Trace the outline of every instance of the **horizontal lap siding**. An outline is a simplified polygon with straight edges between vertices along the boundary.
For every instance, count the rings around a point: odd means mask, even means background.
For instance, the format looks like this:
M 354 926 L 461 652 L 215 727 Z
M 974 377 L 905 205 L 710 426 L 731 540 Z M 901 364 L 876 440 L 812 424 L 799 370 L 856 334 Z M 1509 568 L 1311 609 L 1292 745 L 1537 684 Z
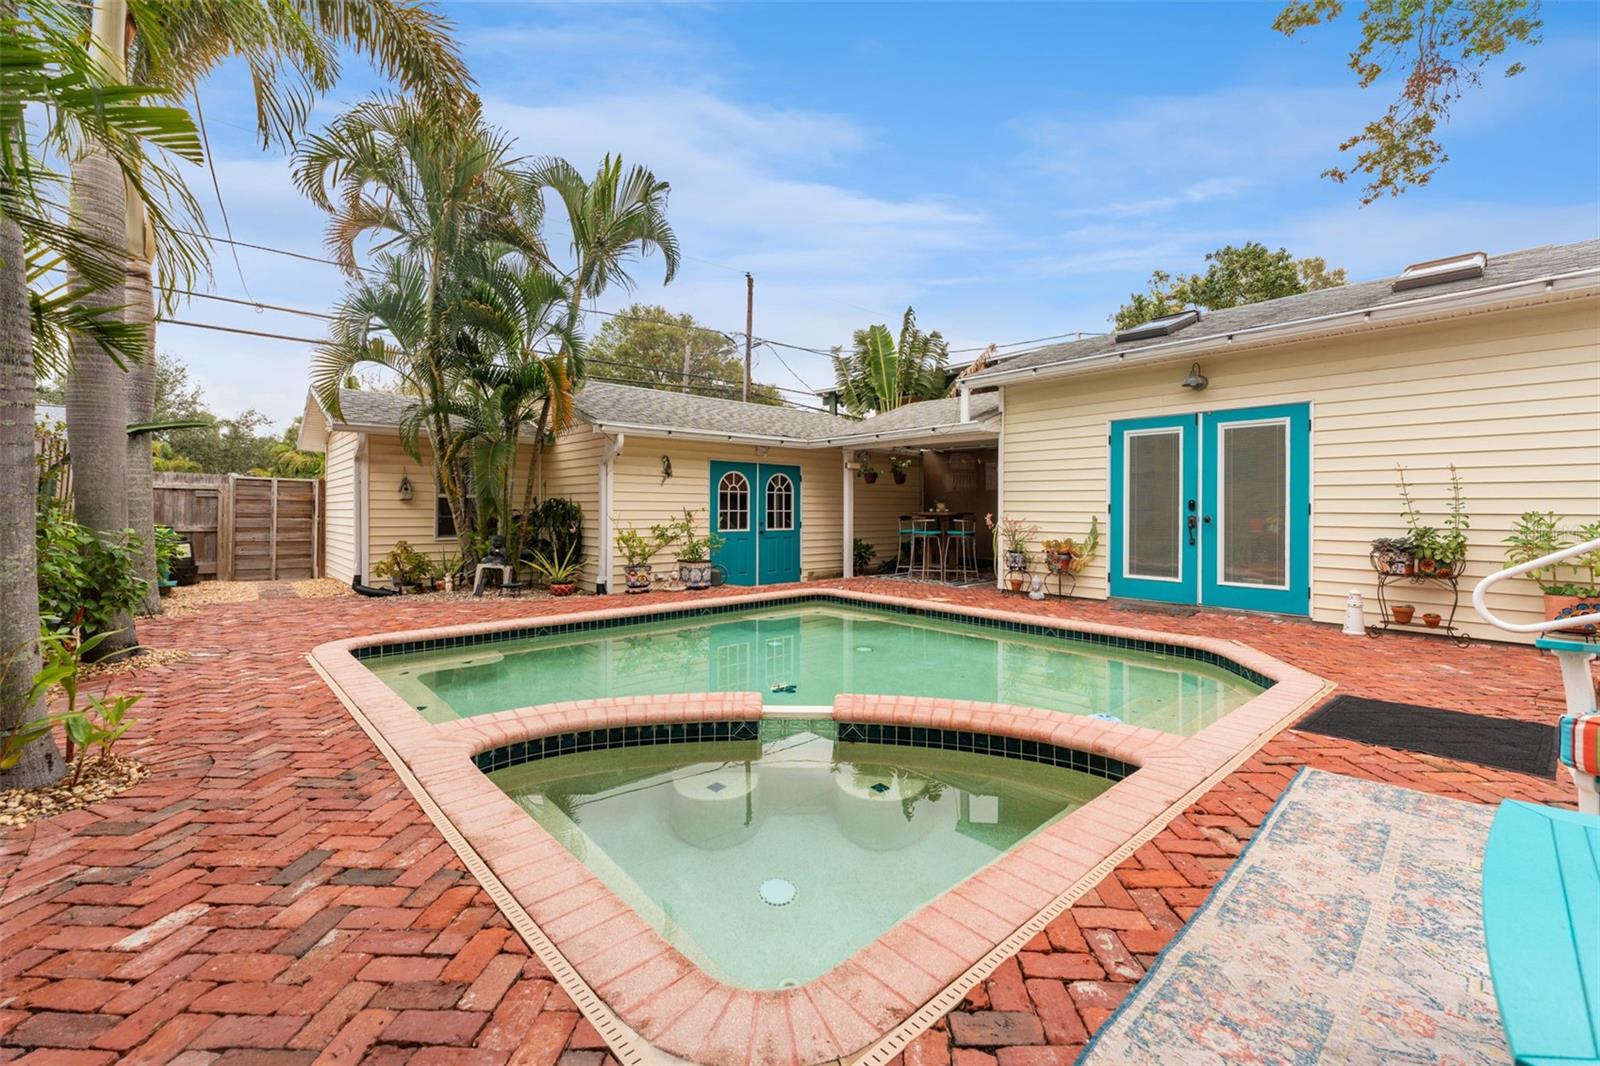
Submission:
M 325 538 L 325 574 L 342 581 L 348 580 L 357 572 L 355 520 L 355 482 L 356 454 L 360 436 L 347 432 L 334 432 L 329 435 L 324 472 L 325 494 L 324 534 Z
M 1110 420 L 1234 407 L 1311 401 L 1313 422 L 1313 618 L 1327 622 L 1343 621 L 1347 590 L 1362 590 L 1374 615 L 1375 578 L 1367 558 L 1371 538 L 1404 533 L 1394 467 L 1401 461 L 1428 523 L 1443 524 L 1450 464 L 1462 475 L 1472 529 L 1459 620 L 1476 636 L 1510 639 L 1511 635 L 1480 622 L 1470 607 L 1470 586 L 1505 564 L 1502 542 L 1518 515 L 1527 510 L 1554 510 L 1575 522 L 1600 517 L 1600 301 L 1590 299 L 1548 308 L 1495 314 L 1200 360 L 1211 385 L 1198 396 L 1177 385 L 1187 367 L 1177 364 L 1007 387 L 1004 430 L 1004 512 L 1041 524 L 1043 537 L 1080 536 L 1094 515 L 1106 526 Z M 1543 616 L 1539 590 L 1529 581 L 1517 580 L 1498 587 L 1490 606 L 1511 621 L 1531 621 Z M 1105 543 L 1077 586 L 1079 595 L 1107 596 Z M 1442 589 L 1406 585 L 1399 593 L 1421 613 L 1442 606 Z
M 884 453 L 872 453 L 870 464 L 882 472 L 876 484 L 869 485 L 857 478 L 854 488 L 854 537 L 871 542 L 877 550 L 873 565 L 880 565 L 893 560 L 898 553 L 899 516 L 922 508 L 923 472 L 920 461 L 913 460 L 904 485 L 895 484 L 889 469 L 889 456 Z
M 703 529 L 708 521 L 710 464 L 713 460 L 799 466 L 801 470 L 801 572 L 805 580 L 842 574 L 842 451 L 832 448 L 809 450 L 773 448 L 763 457 L 750 444 L 714 444 L 670 438 L 643 437 L 629 433 L 615 464 L 613 486 L 613 515 L 619 527 L 631 525 L 641 529 L 680 517 L 685 507 L 696 510 Z M 675 547 L 668 547 L 654 562 L 658 568 L 675 560 Z M 670 457 L 674 476 L 663 480 L 661 455 Z M 613 562 L 619 584 L 625 563 L 619 554 Z
M 601 557 L 599 491 L 599 464 L 608 439 L 585 424 L 580 424 L 562 434 L 544 456 L 541 464 L 542 498 L 563 497 L 578 502 L 583 512 L 584 563 L 580 583 L 591 590 L 598 579 L 598 562 Z
M 404 540 L 437 563 L 461 551 L 458 538 L 435 538 L 435 511 L 434 468 L 430 449 L 425 441 L 419 442 L 421 462 L 405 451 L 398 436 L 368 436 L 368 516 L 369 570 L 381 562 L 399 540 Z M 518 480 L 514 489 L 519 503 L 531 457 L 531 446 L 524 444 L 521 449 Z M 409 477 L 413 490 L 413 498 L 407 502 L 399 497 L 399 484 L 402 476 Z

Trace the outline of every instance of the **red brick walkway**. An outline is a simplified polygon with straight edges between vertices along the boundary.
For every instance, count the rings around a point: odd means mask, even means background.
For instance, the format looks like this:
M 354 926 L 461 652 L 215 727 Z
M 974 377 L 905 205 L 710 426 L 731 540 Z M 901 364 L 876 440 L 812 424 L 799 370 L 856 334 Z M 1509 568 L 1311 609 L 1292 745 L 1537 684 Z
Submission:
M 119 680 L 118 687 L 147 693 L 129 748 L 152 768 L 150 778 L 119 798 L 0 837 L 0 1061 L 82 1063 L 552 1063 L 591 1066 L 610 1061 L 603 1044 L 470 878 L 380 756 L 303 660 L 313 645 L 344 636 L 473 619 L 518 617 L 597 604 L 595 600 L 444 602 L 410 599 L 274 601 L 227 605 L 140 626 L 147 644 L 193 649 L 190 661 Z M 1287 731 L 1170 825 L 906 1050 L 903 1066 L 1042 1066 L 1069 1062 L 1215 884 L 1292 775 L 1304 764 L 1484 803 L 1507 797 L 1565 803 L 1566 784 Z M 1176 618 L 1081 602 L 1036 604 L 1005 598 L 1005 607 L 1242 640 L 1337 682 L 1344 692 L 1551 722 L 1561 703 L 1556 667 L 1527 648 L 1486 645 L 1465 649 L 1403 635 L 1370 642 L 1309 624 L 1222 615 Z M 945 591 L 861 580 L 857 585 L 963 602 L 998 603 L 991 590 Z

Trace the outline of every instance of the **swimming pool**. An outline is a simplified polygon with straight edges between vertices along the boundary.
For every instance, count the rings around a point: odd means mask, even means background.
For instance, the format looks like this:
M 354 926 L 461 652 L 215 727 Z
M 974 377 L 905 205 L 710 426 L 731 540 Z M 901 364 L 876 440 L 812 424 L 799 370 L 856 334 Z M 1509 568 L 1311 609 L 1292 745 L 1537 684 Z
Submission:
M 491 772 L 490 779 L 670 943 L 712 977 L 742 988 L 784 988 L 807 983 L 855 954 L 916 909 L 950 889 L 1038 830 L 1086 803 L 1114 783 L 1109 777 L 997 755 L 842 741 L 833 721 L 764 719 L 754 740 L 656 745 L 563 755 Z
M 1219 664 L 1183 657 L 1173 652 L 1063 639 L 1063 632 L 1049 634 L 989 626 L 923 613 L 888 612 L 845 602 L 754 607 L 707 616 L 680 616 L 436 649 L 385 654 L 367 661 L 374 673 L 430 721 L 438 722 L 527 706 L 622 696 L 755 691 L 772 707 L 826 707 L 842 694 L 906 695 L 1037 707 L 1062 713 L 1112 716 L 1118 721 L 1187 736 L 1203 729 L 1260 692 L 1263 687 Z

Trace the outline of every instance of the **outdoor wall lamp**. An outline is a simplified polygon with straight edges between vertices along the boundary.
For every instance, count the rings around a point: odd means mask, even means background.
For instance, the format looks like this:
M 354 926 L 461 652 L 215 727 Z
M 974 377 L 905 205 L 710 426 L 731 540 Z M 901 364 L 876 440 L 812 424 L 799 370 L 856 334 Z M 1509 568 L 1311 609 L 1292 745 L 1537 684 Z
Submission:
M 1206 389 L 1209 383 L 1209 379 L 1201 373 L 1199 363 L 1194 361 L 1188 374 L 1181 384 L 1183 388 L 1199 391 Z
M 398 489 L 398 493 L 400 500 L 410 502 L 413 498 L 413 487 L 408 476 L 403 475 L 399 483 Z
M 671 459 L 668 455 L 662 453 L 660 460 L 663 483 L 673 476 L 673 471 Z

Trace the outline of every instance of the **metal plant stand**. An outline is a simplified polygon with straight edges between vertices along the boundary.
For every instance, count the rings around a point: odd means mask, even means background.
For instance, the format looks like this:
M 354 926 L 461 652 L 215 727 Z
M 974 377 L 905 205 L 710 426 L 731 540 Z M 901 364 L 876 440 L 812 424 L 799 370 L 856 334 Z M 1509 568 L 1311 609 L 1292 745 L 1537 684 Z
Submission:
M 1448 576 L 1414 573 L 1393 573 L 1378 567 L 1375 560 L 1374 567 L 1378 574 L 1377 597 L 1380 613 L 1380 623 L 1366 627 L 1369 637 L 1377 638 L 1392 627 L 1444 633 L 1459 646 L 1465 647 L 1471 644 L 1471 636 L 1453 624 L 1459 605 L 1459 577 L 1455 573 Z M 1429 627 L 1419 618 L 1407 623 L 1401 623 L 1394 618 L 1387 593 L 1389 586 L 1403 582 L 1414 586 L 1430 584 L 1448 589 L 1451 595 L 1450 611 L 1438 627 Z
M 1065 598 L 1074 595 L 1078 577 L 1077 573 L 1056 566 L 1051 568 L 1050 574 L 1055 580 L 1055 595 Z

